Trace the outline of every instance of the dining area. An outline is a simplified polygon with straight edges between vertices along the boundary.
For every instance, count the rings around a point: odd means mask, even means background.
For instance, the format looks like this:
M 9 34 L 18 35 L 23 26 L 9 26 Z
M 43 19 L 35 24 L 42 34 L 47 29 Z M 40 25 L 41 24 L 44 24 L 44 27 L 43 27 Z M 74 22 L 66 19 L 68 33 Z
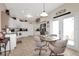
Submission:
M 35 39 L 36 44 L 36 48 L 34 49 L 35 53 L 37 51 L 39 51 L 38 54 L 35 55 L 42 56 L 42 52 L 44 51 L 45 53 L 44 54 L 49 51 L 50 51 L 49 54 L 49 56 L 64 56 L 65 48 L 66 50 L 68 40 L 67 39 L 65 40 L 53 38 L 51 38 L 52 36 L 56 37 L 56 35 L 52 35 L 46 36 L 48 35 L 44 36 L 46 35 L 39 35 L 35 36 L 36 40 Z

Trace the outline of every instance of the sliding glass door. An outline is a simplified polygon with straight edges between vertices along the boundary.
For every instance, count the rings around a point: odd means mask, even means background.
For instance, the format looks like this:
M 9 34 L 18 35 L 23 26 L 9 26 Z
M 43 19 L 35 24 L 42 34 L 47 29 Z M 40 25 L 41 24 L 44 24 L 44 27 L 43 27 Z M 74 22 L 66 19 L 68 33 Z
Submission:
M 70 18 L 65 18 L 63 21 L 63 39 L 68 39 L 68 44 L 73 46 L 74 44 L 74 17 L 68 17 Z
M 63 17 L 61 18 L 57 18 L 56 20 L 52 20 L 50 26 L 50 34 L 54 34 L 58 36 L 54 38 L 58 39 L 68 39 L 68 45 L 73 46 L 74 46 L 74 17 L 65 17 L 67 18 Z M 54 37 L 54 36 L 53 35 L 53 37 Z

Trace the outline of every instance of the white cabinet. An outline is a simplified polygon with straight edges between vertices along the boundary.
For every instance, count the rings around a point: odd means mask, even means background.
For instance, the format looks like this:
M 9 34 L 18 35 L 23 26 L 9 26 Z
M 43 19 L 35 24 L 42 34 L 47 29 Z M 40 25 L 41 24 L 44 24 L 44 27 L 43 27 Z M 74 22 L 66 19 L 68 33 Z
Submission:
M 32 36 L 33 36 L 33 31 L 20 31 L 18 32 L 17 33 L 17 38 L 25 37 Z

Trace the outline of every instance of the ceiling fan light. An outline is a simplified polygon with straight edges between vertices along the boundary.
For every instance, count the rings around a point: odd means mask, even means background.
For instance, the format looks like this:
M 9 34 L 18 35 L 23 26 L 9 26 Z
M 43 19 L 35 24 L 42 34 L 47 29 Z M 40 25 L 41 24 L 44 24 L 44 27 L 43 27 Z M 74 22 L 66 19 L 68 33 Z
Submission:
M 43 11 L 40 15 L 41 17 L 45 17 L 49 15 L 47 13 Z

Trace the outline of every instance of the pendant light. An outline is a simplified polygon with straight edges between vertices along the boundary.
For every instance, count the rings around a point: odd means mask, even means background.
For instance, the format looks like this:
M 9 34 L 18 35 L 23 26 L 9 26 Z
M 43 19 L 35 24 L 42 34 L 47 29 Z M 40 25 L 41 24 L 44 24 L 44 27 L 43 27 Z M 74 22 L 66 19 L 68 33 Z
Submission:
M 41 14 L 39 15 L 42 17 L 47 17 L 48 15 L 45 10 L 45 3 L 43 3 L 43 10 Z

